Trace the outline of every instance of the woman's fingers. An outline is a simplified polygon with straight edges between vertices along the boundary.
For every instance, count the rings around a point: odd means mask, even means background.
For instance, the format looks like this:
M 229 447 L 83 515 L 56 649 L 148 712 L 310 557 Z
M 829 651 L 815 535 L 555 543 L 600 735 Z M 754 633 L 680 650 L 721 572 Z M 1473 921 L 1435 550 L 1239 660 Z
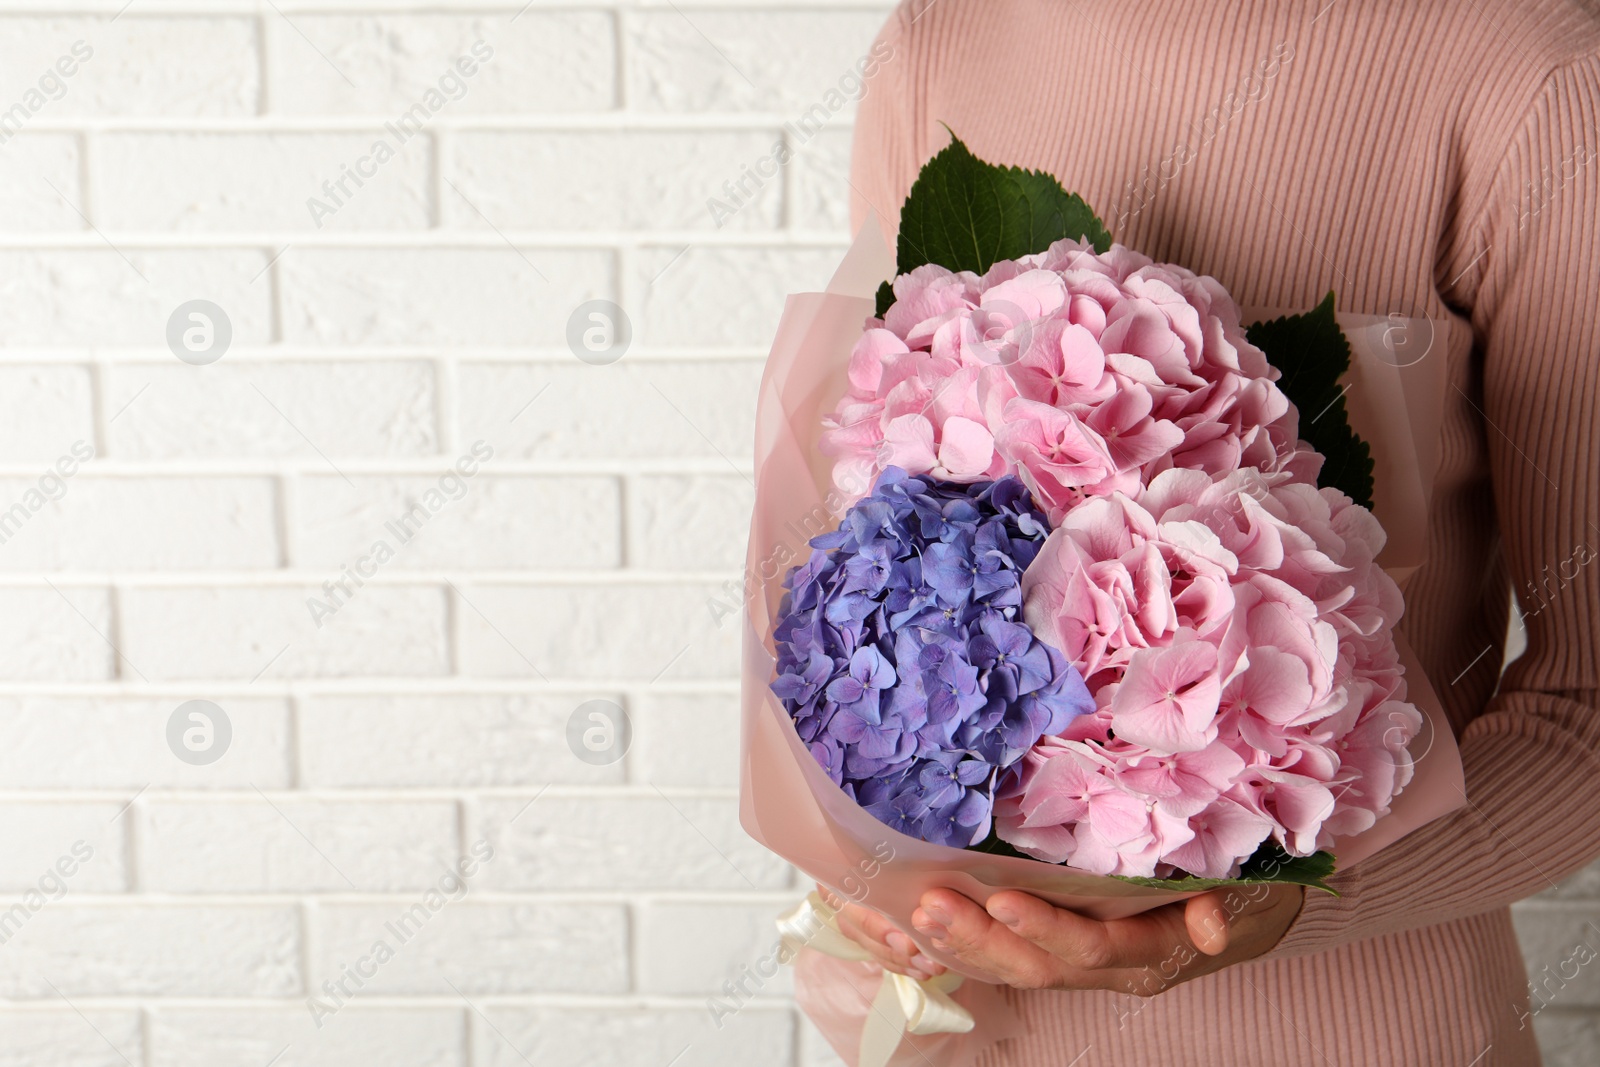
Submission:
M 1185 904 L 1185 925 L 1190 939 L 1197 950 L 1208 956 L 1217 956 L 1227 948 L 1230 938 L 1230 928 L 1229 913 L 1224 906 L 1224 894 L 1219 890 L 1214 890 L 1189 899 Z
M 1030 895 L 1013 890 L 994 894 L 987 906 L 988 913 L 1017 936 L 1036 945 L 1072 968 L 1078 970 L 1096 970 L 1125 965 L 1109 925 L 1054 906 Z
M 966 897 L 953 891 L 940 889 L 923 894 L 919 907 L 913 914 L 913 926 L 933 940 L 936 946 L 944 948 L 974 967 L 1018 988 L 1049 988 L 1060 980 L 1060 965 L 1045 951 L 1015 934 Z
M 844 934 L 857 944 L 868 950 L 881 965 L 898 973 L 923 980 L 944 972 L 944 968 L 921 954 L 912 940 L 895 928 L 876 912 L 852 905 L 847 905 L 838 911 L 836 921 Z
M 913 940 L 890 923 L 878 913 L 865 909 L 857 909 L 861 914 L 862 925 L 870 935 L 880 938 L 890 949 L 906 959 L 914 972 L 914 977 L 925 978 L 943 973 L 945 968 L 923 955 Z
M 844 901 L 821 883 L 817 883 L 817 889 L 827 905 L 835 911 L 837 923 L 841 931 L 854 942 L 869 951 L 880 964 L 899 973 L 924 980 L 944 973 L 947 969 L 922 954 L 913 940 L 876 912 Z
M 1151 993 L 1168 985 L 1198 953 L 1195 933 L 1213 956 L 1228 944 L 1227 920 L 1216 897 L 1170 905 L 1127 919 L 1098 921 L 1052 905 L 1028 894 L 1010 890 L 993 894 L 985 909 L 949 890 L 927 893 L 913 922 L 932 924 L 918 927 L 948 944 L 951 951 L 969 963 L 1022 988 L 1108 988 Z M 935 934 L 935 926 L 944 926 L 944 935 Z M 940 911 L 948 920 L 938 923 Z
M 994 892 L 984 909 L 953 890 L 939 889 L 924 894 L 912 920 L 917 929 L 976 970 L 1018 988 L 1107 989 L 1149 997 L 1176 984 L 1270 951 L 1294 920 L 1303 902 L 1304 890 L 1294 884 L 1211 891 L 1131 917 L 1101 921 L 1089 918 L 1017 891 Z
M 873 936 L 848 908 L 838 912 L 835 921 L 841 933 L 871 954 L 875 961 L 881 965 L 898 973 L 909 973 L 911 966 L 909 958 L 893 949 L 880 938 Z

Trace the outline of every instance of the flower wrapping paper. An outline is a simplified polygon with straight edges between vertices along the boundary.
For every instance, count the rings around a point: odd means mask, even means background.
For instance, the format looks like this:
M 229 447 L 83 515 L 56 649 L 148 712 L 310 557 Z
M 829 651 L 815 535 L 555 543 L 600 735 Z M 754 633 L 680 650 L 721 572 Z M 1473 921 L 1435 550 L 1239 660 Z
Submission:
M 751 836 L 842 897 L 872 908 L 890 920 L 930 958 L 972 979 L 953 995 L 978 1021 L 971 1033 L 908 1037 L 892 1062 L 961 1067 L 1016 1026 L 986 975 L 972 972 L 910 928 L 909 917 L 922 893 L 937 886 L 957 890 L 983 905 L 995 891 L 1014 888 L 1099 920 L 1129 916 L 1188 896 L 1033 860 L 938 846 L 896 832 L 850 800 L 817 764 L 770 685 L 776 671 L 772 635 L 787 571 L 807 558 L 809 538 L 834 530 L 845 511 L 871 487 L 834 485 L 834 460 L 822 452 L 823 418 L 846 392 L 849 355 L 874 309 L 872 292 L 895 268 L 875 221 L 868 220 L 824 293 L 793 294 L 786 303 L 758 392 L 755 452 L 756 499 L 747 553 L 742 672 L 741 823 Z M 1346 399 L 1352 424 L 1372 446 L 1376 464 L 1374 510 L 1388 537 L 1379 562 L 1401 587 L 1422 562 L 1444 387 L 1442 360 L 1422 359 L 1404 368 L 1383 357 L 1382 338 L 1394 319 L 1340 315 L 1353 352 Z M 1406 670 L 1409 698 L 1426 720 L 1409 747 L 1416 771 L 1411 782 L 1374 826 L 1334 843 L 1340 871 L 1349 868 L 1414 829 L 1466 803 L 1459 753 L 1435 692 L 1398 633 L 1396 645 Z M 864 966 L 801 951 L 796 997 L 836 1050 L 850 1061 L 871 1001 L 860 993 Z

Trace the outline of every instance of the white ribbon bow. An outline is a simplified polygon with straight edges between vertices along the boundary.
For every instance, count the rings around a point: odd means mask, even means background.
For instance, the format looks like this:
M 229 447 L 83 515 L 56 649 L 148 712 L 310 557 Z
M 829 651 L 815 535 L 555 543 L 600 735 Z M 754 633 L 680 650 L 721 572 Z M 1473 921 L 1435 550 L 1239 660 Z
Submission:
M 905 1034 L 969 1033 L 975 1024 L 972 1014 L 949 997 L 963 982 L 962 976 L 948 971 L 924 982 L 884 969 L 882 983 L 863 1027 L 857 1067 L 887 1067 Z M 872 961 L 874 956 L 839 931 L 835 913 L 815 891 L 776 920 L 785 959 L 792 961 L 802 948 L 810 948 L 841 960 Z

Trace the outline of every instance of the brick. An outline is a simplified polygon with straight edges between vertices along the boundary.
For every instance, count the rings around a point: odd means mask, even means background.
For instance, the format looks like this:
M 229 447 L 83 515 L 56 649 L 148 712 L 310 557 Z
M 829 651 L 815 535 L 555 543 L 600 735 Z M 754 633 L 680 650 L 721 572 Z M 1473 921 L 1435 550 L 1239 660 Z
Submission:
M 36 889 L 50 897 L 87 892 L 120 892 L 127 888 L 125 857 L 123 803 L 112 802 L 66 803 L 0 801 L 0 839 L 7 843 L 0 855 L 0 891 L 14 894 Z
M 137 1010 L 88 1008 L 80 1015 L 71 1007 L 57 1002 L 60 1007 L 6 1011 L 0 1018 L 5 1023 L 0 1028 L 0 1067 L 32 1067 L 47 1063 L 55 1067 L 125 1067 L 139 1057 L 141 1046 L 140 1018 Z
M 296 14 L 294 22 L 328 58 L 324 59 L 292 31 L 274 19 L 270 82 L 274 109 L 297 114 L 376 114 L 393 119 L 424 100 L 462 56 L 473 57 L 472 46 L 480 40 L 494 51 L 458 89 L 447 82 L 434 120 L 475 113 L 603 111 L 615 105 L 615 46 L 610 16 L 600 11 L 549 12 L 535 9 L 523 12 L 513 23 L 503 11 L 483 15 L 427 14 L 342 15 Z
M 425 889 L 450 870 L 459 854 L 455 804 L 443 801 L 371 803 L 277 797 L 264 801 L 253 791 L 235 802 L 187 802 L 152 800 L 146 806 L 141 843 L 141 886 L 156 892 L 298 892 L 395 891 Z
M 795 138 L 791 167 L 795 173 L 793 211 L 795 225 L 802 230 L 830 231 L 855 236 L 850 231 L 850 160 L 853 132 L 847 127 L 827 127 L 806 138 Z M 890 204 L 874 205 L 880 216 L 888 212 Z
M 445 198 L 452 224 L 469 229 L 487 228 L 478 211 L 503 227 L 538 230 L 729 230 L 776 229 L 782 224 L 782 183 L 777 175 L 757 185 L 746 180 L 755 197 L 718 225 L 706 202 L 711 198 L 730 202 L 723 183 L 736 182 L 760 160 L 772 157 L 777 131 L 622 131 L 463 132 L 453 139 L 449 175 L 457 190 L 446 189 Z
M 290 996 L 302 988 L 298 962 L 299 926 L 296 908 L 285 905 L 75 905 L 69 898 L 35 911 L 9 939 L 0 953 L 0 995 L 13 998 L 56 998 L 52 983 L 65 996 Z
M 1600 1048 L 1600 1015 L 1590 1012 L 1564 1011 L 1550 1007 L 1535 1016 L 1533 1023 L 1545 1067 L 1591 1067 Z
M 461 434 L 465 440 L 481 437 L 496 442 L 497 454 L 524 459 L 620 459 L 702 457 L 719 462 L 750 462 L 754 432 L 754 408 L 761 367 L 756 360 L 680 362 L 624 360 L 609 366 L 589 366 L 574 359 L 569 363 L 463 363 L 460 373 Z
M 58 99 L 48 100 L 35 112 L 34 121 L 80 115 L 101 116 L 221 117 L 254 115 L 257 111 L 260 85 L 255 19 L 235 17 L 154 17 L 132 12 L 113 22 L 101 17 L 6 17 L 1 28 L 8 45 L 7 63 L 0 77 L 0 106 L 9 108 L 81 40 L 92 52 L 63 83 L 66 91 Z M 183 63 L 152 63 L 154 56 L 183 56 Z
M 604 297 L 614 289 L 609 253 L 528 247 L 513 248 L 497 243 L 496 247 L 420 249 L 293 249 L 278 264 L 283 287 L 284 331 L 287 341 L 308 344 L 399 344 L 566 345 L 566 321 L 572 309 L 590 299 Z
M 0 154 L 0 216 L 10 232 L 57 231 L 78 231 L 86 228 L 82 217 L 83 199 L 79 177 L 81 163 L 77 139 L 74 135 L 61 133 L 23 133 L 0 142 L 4 147 Z M 0 139 L 11 125 L 0 127 Z
M 0 396 L 27 397 L 28 403 L 12 405 L 6 420 L 0 420 L 0 462 L 41 461 L 41 469 L 69 452 L 75 442 L 81 441 L 93 447 L 95 443 L 92 386 L 88 369 L 77 364 L 45 365 L 16 364 L 0 366 Z
M 1600 1008 L 1600 904 L 1546 903 L 1542 902 L 1523 902 L 1511 910 L 1530 982 L 1540 993 L 1539 999 L 1548 1006 Z
M 382 566 L 388 571 L 419 568 L 555 570 L 616 567 L 621 564 L 619 488 L 614 478 L 504 476 L 493 473 L 494 458 L 479 463 L 474 457 L 470 478 L 444 465 L 445 474 L 398 477 L 353 476 L 349 483 L 336 475 L 303 477 L 298 486 L 297 564 L 331 569 L 382 553 L 376 546 L 381 541 L 394 556 Z
M 635 755 L 633 760 L 640 779 L 664 787 L 709 788 L 736 788 L 739 783 L 739 697 L 732 693 L 690 695 L 646 693 L 642 707 L 634 716 Z
M 808 1018 L 801 1014 L 797 1013 L 800 1046 L 799 1061 L 802 1067 L 845 1067 L 845 1062 L 830 1045 Z
M 538 787 L 550 783 L 608 784 L 622 780 L 623 762 L 598 767 L 569 758 L 566 725 L 581 697 L 538 694 L 453 694 L 425 695 L 398 693 L 366 695 L 314 694 L 304 703 L 300 720 L 300 745 L 304 755 L 302 774 L 307 785 L 347 788 L 443 788 Z
M 458 584 L 465 603 L 458 609 L 461 673 L 468 675 L 587 679 L 730 678 L 737 676 L 738 627 L 715 627 L 708 605 L 718 589 L 708 584 L 617 586 L 550 585 L 498 586 Z
M 689 111 L 762 110 L 782 113 L 796 120 L 815 106 L 814 117 L 847 126 L 855 108 L 852 96 L 860 92 L 855 63 L 865 57 L 887 13 L 887 5 L 883 11 L 829 12 L 825 19 L 810 11 L 767 11 L 701 10 L 639 13 L 628 22 L 627 50 L 630 103 L 645 111 Z
M 1564 879 L 1555 887 L 1544 891 L 1534 900 L 1574 900 L 1600 902 L 1600 861 L 1585 867 Z
M 651 1009 L 620 1006 L 606 1009 L 494 1007 L 487 1012 L 492 1026 L 479 1023 L 482 1035 L 473 1042 L 478 1052 L 477 1067 L 526 1067 L 526 1063 L 554 1063 L 569 1067 L 612 1067 L 617 1064 L 671 1064 L 675 1067 L 725 1067 L 757 1063 L 766 1067 L 792 1067 L 793 1020 L 789 1011 L 752 1005 L 722 1020 L 723 1026 L 717 1029 L 707 1008 Z
M 303 458 L 320 464 L 350 458 L 400 458 L 433 455 L 438 450 L 434 366 L 422 361 L 249 362 L 225 358 L 218 363 L 198 368 L 174 360 L 156 364 L 116 364 L 107 372 L 106 399 L 111 454 L 118 459 L 243 458 Z M 346 401 L 359 395 L 360 404 Z
M 512 798 L 483 801 L 476 833 L 494 843 L 498 857 L 486 876 L 493 888 L 512 890 L 722 889 L 743 891 L 787 888 L 790 882 L 789 866 L 747 837 L 739 826 L 736 800 L 662 795 L 653 790 L 643 796 L 543 796 L 522 811 L 527 801 Z
M 359 675 L 438 675 L 448 671 L 444 592 L 435 587 L 368 585 L 361 587 L 318 629 L 307 607 L 308 598 L 324 598 L 323 590 L 313 587 L 263 587 L 133 588 L 122 595 L 123 652 L 148 679 L 220 678 L 243 682 L 251 679 Z
M 376 125 L 371 131 L 344 133 L 133 133 L 104 135 L 96 143 L 98 220 L 103 228 L 148 231 L 325 231 L 425 229 L 431 222 L 433 149 L 431 137 L 415 137 L 403 143 Z M 379 164 L 374 157 L 393 154 Z
M 778 962 L 779 937 L 773 920 L 789 905 L 775 900 L 761 903 L 707 902 L 655 902 L 639 908 L 639 984 L 644 993 L 691 996 L 726 996 L 723 983 L 731 981 L 741 1000 L 749 996 L 788 996 L 792 989 L 792 969 Z
M 270 1064 L 274 1067 L 345 1067 L 360 1063 L 380 1063 L 387 1067 L 465 1067 L 465 1009 L 412 1007 L 376 1009 L 348 1006 L 331 1017 L 323 1016 L 319 1028 L 308 1008 L 298 1005 L 292 1008 L 226 1009 L 163 1008 L 151 1015 L 151 1067 L 214 1067 L 218 1064 Z
M 106 589 L 57 584 L 59 589 L 26 587 L 0 587 L 0 677 L 13 681 L 95 681 L 115 676 L 114 654 L 108 641 L 112 633 L 110 600 Z
M 167 322 L 180 305 L 195 299 L 208 299 L 223 309 L 232 325 L 232 347 L 265 344 L 271 337 L 271 283 L 257 277 L 268 262 L 267 255 L 255 250 L 195 250 L 142 249 L 119 239 L 116 247 L 55 250 L 0 250 L 0 275 L 10 280 L 7 315 L 0 319 L 0 344 L 52 346 L 77 345 L 133 346 L 166 349 Z
M 228 714 L 233 737 L 225 754 L 213 764 L 197 766 L 180 761 L 167 747 L 166 726 L 175 709 L 192 696 L 182 695 L 161 698 L 0 696 L 0 723 L 8 742 L 0 748 L 0 779 L 16 790 L 63 789 L 128 790 L 130 794 L 147 786 L 191 789 L 248 787 L 252 783 L 266 789 L 290 784 L 288 706 L 281 700 L 232 697 L 208 698 L 203 693 L 192 697 L 212 699 Z
M 180 477 L 110 478 L 82 472 L 67 480 L 46 477 L 45 491 L 59 494 L 21 524 L 0 553 L 0 571 L 103 570 L 175 570 L 275 568 L 280 560 L 275 527 L 275 488 L 267 478 L 198 478 Z M 29 491 L 41 489 L 39 480 L 0 479 L 0 509 L 12 501 L 27 501 Z
M 743 477 L 731 473 L 727 475 L 642 476 L 634 480 L 629 528 L 634 538 L 631 559 L 638 567 L 667 570 L 723 570 L 737 573 L 743 570 L 754 496 L 754 486 Z
M 788 293 L 823 290 L 846 250 L 842 247 L 791 248 L 759 248 L 692 246 L 680 255 L 681 247 L 644 248 L 634 258 L 629 292 L 637 293 L 637 312 L 631 307 L 635 340 L 655 347 L 768 346 L 773 338 Z
M 320 993 L 324 981 L 338 980 L 346 967 L 373 970 L 375 943 L 383 941 L 393 955 L 357 988 L 349 983 L 357 1007 L 363 994 L 427 994 L 457 998 L 451 982 L 466 996 L 529 993 L 618 993 L 627 989 L 626 920 L 622 907 L 547 903 L 489 903 L 472 900 L 470 887 L 466 896 L 429 911 L 421 897 L 398 897 L 380 904 L 325 904 L 317 907 L 316 953 L 308 986 Z M 417 916 L 408 925 L 399 925 L 406 914 Z M 496 855 L 487 869 L 504 860 Z

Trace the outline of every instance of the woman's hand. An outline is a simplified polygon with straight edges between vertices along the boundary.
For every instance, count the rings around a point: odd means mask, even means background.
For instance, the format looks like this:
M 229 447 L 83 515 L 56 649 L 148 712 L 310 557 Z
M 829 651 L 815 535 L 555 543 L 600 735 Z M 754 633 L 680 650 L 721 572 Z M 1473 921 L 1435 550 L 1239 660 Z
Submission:
M 1103 922 L 1083 917 L 1016 890 L 995 893 L 985 909 L 953 890 L 941 889 L 925 893 L 911 919 L 916 929 L 933 939 L 935 946 L 1014 987 L 1028 989 L 1095 989 L 1150 996 L 1180 983 L 1262 955 L 1274 947 L 1299 913 L 1305 891 L 1300 885 L 1256 885 L 1221 888 L 1129 918 Z
M 877 912 L 843 901 L 819 883 L 816 887 L 826 903 L 837 912 L 836 921 L 842 933 L 871 953 L 876 961 L 886 969 L 920 980 L 925 980 L 943 973 L 945 968 L 922 955 L 912 940 L 895 928 Z

